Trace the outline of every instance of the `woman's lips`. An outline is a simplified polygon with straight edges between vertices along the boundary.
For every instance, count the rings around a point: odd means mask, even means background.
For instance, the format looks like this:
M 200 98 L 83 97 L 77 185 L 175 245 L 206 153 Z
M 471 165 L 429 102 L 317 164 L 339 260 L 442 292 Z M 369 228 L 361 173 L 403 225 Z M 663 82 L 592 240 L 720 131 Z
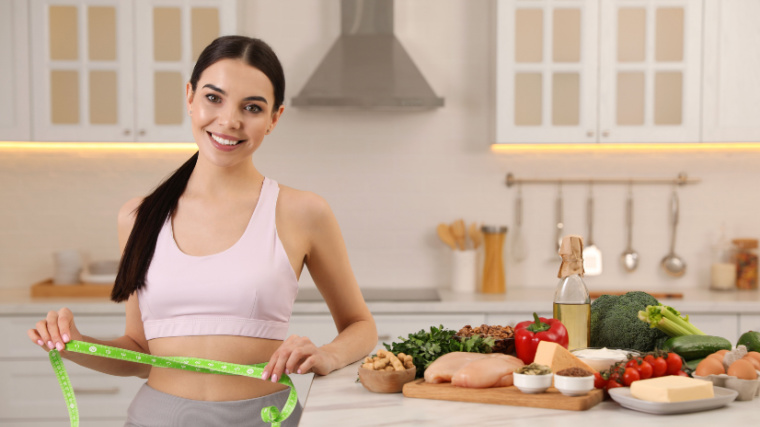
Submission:
M 208 138 L 214 147 L 222 151 L 231 151 L 235 149 L 243 140 L 236 140 L 230 136 L 224 135 L 214 134 L 207 131 Z M 230 145 L 220 142 L 220 140 L 225 141 L 236 141 L 235 144 Z

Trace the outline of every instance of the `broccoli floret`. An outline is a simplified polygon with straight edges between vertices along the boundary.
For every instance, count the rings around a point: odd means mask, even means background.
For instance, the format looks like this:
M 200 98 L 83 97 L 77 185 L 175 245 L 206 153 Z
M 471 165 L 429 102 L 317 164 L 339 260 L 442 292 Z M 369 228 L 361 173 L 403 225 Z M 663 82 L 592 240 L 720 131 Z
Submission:
M 590 342 L 592 347 L 601 347 L 631 349 L 644 352 L 653 350 L 657 347 L 661 347 L 662 343 L 669 338 L 667 334 L 639 320 L 638 315 L 639 310 L 645 310 L 647 306 L 660 304 L 657 299 L 645 292 L 636 291 L 627 293 L 623 295 L 602 295 L 591 304 L 590 331 Z

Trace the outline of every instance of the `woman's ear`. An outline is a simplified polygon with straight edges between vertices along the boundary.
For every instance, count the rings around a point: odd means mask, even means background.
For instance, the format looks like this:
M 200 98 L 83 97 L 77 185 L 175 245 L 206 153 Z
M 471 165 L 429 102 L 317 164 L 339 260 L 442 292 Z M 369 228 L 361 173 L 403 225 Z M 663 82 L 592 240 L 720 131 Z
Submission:
M 270 125 L 267 130 L 267 134 L 271 133 L 273 131 L 279 120 L 284 111 L 284 107 L 282 104 L 277 111 L 272 114 L 272 121 Z
M 194 92 L 192 88 L 192 86 L 190 82 L 189 81 L 186 85 L 186 107 L 188 114 L 192 114 L 192 104 L 194 96 Z

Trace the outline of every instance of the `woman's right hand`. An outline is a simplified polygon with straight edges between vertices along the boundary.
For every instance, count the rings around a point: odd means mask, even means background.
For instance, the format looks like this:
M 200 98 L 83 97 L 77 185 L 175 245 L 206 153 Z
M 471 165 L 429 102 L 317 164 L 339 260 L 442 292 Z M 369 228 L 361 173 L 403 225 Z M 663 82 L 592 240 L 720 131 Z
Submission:
M 32 342 L 40 346 L 47 351 L 51 350 L 56 347 L 59 351 L 64 350 L 65 344 L 72 340 L 82 340 L 82 336 L 76 327 L 73 314 L 69 309 L 64 307 L 57 311 L 50 311 L 45 319 L 36 323 L 36 328 L 28 330 L 28 335 Z

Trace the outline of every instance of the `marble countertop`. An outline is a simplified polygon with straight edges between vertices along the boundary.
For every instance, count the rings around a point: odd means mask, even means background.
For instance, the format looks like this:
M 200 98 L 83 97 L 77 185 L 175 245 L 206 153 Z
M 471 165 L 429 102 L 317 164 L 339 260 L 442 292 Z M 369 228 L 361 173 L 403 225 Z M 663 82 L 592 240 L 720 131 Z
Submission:
M 703 412 L 675 415 L 653 415 L 626 409 L 611 400 L 606 400 L 586 411 L 572 411 L 486 404 L 430 400 L 404 397 L 401 393 L 385 394 L 368 392 L 357 380 L 358 362 L 325 376 L 314 376 L 299 427 L 314 427 L 342 425 L 361 426 L 409 426 L 432 425 L 522 426 L 559 425 L 566 427 L 585 427 L 591 425 L 613 425 L 617 427 L 635 427 L 723 425 L 755 425 L 760 407 L 760 397 L 750 401 L 735 401 L 721 408 Z
M 440 301 L 368 301 L 368 305 L 373 314 L 415 313 L 419 314 L 432 313 L 526 313 L 545 310 L 547 302 L 553 300 L 554 291 L 550 289 L 536 289 L 514 288 L 503 294 L 494 295 L 474 293 L 462 294 L 444 290 L 439 291 Z M 31 298 L 28 288 L 0 288 L 0 315 L 19 315 L 30 314 L 35 315 L 66 306 L 79 315 L 123 314 L 125 308 L 104 298 Z M 661 299 L 662 303 L 675 306 L 678 310 L 688 313 L 703 313 L 760 314 L 760 291 L 733 291 L 683 290 L 684 299 Z M 323 301 L 296 301 L 293 310 L 293 314 L 328 314 L 329 310 Z M 405 291 L 399 288 L 400 294 Z

